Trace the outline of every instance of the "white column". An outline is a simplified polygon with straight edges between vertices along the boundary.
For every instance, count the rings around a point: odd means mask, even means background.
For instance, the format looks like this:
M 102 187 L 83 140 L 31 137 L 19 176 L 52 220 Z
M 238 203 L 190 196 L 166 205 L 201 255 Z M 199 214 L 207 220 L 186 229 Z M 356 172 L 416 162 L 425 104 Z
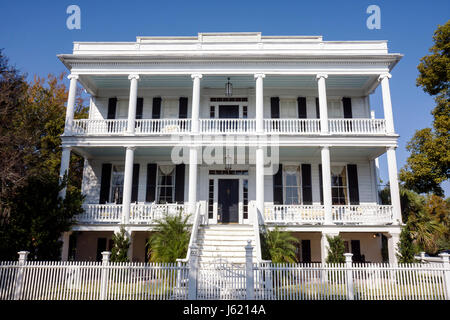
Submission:
M 389 263 L 392 264 L 398 264 L 398 260 L 396 254 L 399 241 L 400 234 L 400 230 L 399 230 L 395 232 L 393 231 L 389 232 L 388 243 L 388 255 Z
M 197 201 L 197 178 L 198 172 L 197 168 L 198 168 L 197 164 L 198 160 L 198 152 L 197 147 L 194 146 L 189 149 L 189 194 L 188 196 L 189 204 L 193 209 Z
M 391 74 L 387 73 L 380 75 L 378 79 L 381 83 L 382 91 L 382 96 L 383 104 L 384 116 L 386 123 L 386 130 L 388 134 L 394 134 L 395 132 L 394 127 L 392 107 L 390 90 L 389 83 L 389 78 L 391 78 Z
M 320 115 L 321 133 L 323 134 L 327 134 L 328 132 L 328 112 L 327 105 L 326 84 L 326 80 L 324 79 L 329 78 L 327 74 L 318 74 L 316 75 L 316 79 L 318 82 L 318 91 L 319 103 Z
M 75 102 L 77 86 L 77 81 L 79 77 L 78 75 L 74 75 L 72 74 L 68 76 L 68 79 L 70 79 L 70 84 L 67 103 L 66 114 L 65 127 L 64 134 L 66 135 L 70 135 L 72 131 L 73 122 L 74 118 Z
M 63 243 L 61 249 L 61 261 L 68 261 L 69 250 L 70 236 L 72 233 L 70 230 L 69 232 L 65 232 L 61 235 L 61 239 Z
M 402 220 L 401 211 L 400 197 L 398 180 L 397 167 L 395 147 L 387 147 L 387 154 L 388 170 L 390 187 L 391 203 L 393 207 L 394 213 L 394 223 L 401 224 Z
M 264 108 L 263 87 L 263 80 L 266 76 L 263 74 L 255 74 L 254 76 L 256 80 L 256 113 L 255 117 L 256 121 L 256 132 L 259 133 L 263 133 L 264 131 Z
M 131 74 L 128 78 L 130 81 L 129 108 L 128 106 L 128 117 L 127 132 L 130 134 L 134 134 L 135 130 L 136 111 L 137 101 L 137 97 L 138 85 L 139 75 L 135 74 Z
M 60 168 L 60 172 L 59 177 L 61 182 L 65 174 L 69 175 L 68 174 L 70 163 L 71 148 L 69 147 L 63 147 L 62 150 L 61 163 Z M 66 195 L 67 185 L 59 192 L 59 196 L 64 199 Z
M 329 242 L 328 244 L 327 236 L 332 237 L 338 236 L 340 234 L 337 232 L 322 232 L 321 239 L 321 263 L 326 263 L 326 261 L 328 254 Z
M 256 212 L 256 220 L 259 216 L 264 218 L 264 152 L 263 147 L 259 146 L 256 149 L 256 209 L 255 214 Z
M 330 151 L 328 146 L 322 146 L 321 151 L 322 176 L 323 192 L 323 199 L 325 215 L 325 225 L 332 224 L 332 205 L 331 182 L 331 178 L 330 155 Z
M 135 233 L 130 230 L 128 227 L 126 233 L 128 238 L 130 242 L 130 244 L 127 253 L 128 260 L 131 262 L 133 261 L 134 249 L 134 241 Z
M 123 195 L 122 210 L 122 221 L 125 225 L 129 223 L 130 213 L 130 208 L 132 189 L 133 165 L 134 159 L 134 155 L 135 147 L 127 147 L 126 150 L 125 164 L 124 179 Z
M 193 80 L 192 106 L 192 114 L 191 118 L 192 124 L 192 132 L 194 133 L 198 133 L 199 131 L 199 123 L 200 101 L 200 81 L 202 77 L 202 74 L 192 74 L 191 76 Z

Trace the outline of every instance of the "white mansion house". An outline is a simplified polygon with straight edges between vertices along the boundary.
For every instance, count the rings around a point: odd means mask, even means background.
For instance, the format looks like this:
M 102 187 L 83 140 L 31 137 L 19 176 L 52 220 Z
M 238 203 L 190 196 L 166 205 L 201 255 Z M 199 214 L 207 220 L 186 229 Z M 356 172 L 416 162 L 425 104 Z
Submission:
M 259 228 L 281 226 L 299 239 L 297 254 L 299 262 L 324 262 L 327 252 L 327 236 L 341 235 L 355 262 L 396 262 L 395 252 L 402 223 L 397 176 L 396 151 L 398 136 L 395 132 L 389 86 L 390 72 L 403 55 L 388 53 L 387 41 L 324 41 L 321 36 L 263 36 L 257 32 L 242 33 L 200 33 L 195 37 L 137 37 L 136 42 L 74 42 L 73 54 L 63 54 L 58 57 L 70 71 L 70 87 L 62 146 L 61 176 L 68 171 L 71 151 L 84 157 L 82 192 L 85 196 L 84 210 L 71 231 L 63 235 L 62 260 L 100 260 L 102 251 L 111 250 L 113 233 L 124 226 L 131 241 L 129 260 L 144 262 L 148 253 L 147 241 L 158 220 L 166 214 L 184 213 L 192 226 L 191 245 L 198 246 L 199 261 L 225 260 L 232 262 L 244 262 L 246 240 L 252 240 L 255 259 L 261 259 Z M 392 205 L 381 205 L 378 195 L 378 158 L 386 152 L 387 158 Z M 91 95 L 88 119 L 74 119 L 75 94 L 79 83 Z M 381 84 L 384 116 L 376 119 L 371 109 L 369 96 Z

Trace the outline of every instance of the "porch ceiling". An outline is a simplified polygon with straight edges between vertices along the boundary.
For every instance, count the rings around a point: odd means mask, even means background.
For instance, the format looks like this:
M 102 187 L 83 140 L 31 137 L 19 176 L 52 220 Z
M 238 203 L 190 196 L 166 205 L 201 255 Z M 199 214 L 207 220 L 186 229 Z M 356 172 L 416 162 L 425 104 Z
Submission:
M 264 82 L 264 87 L 269 88 L 301 88 L 308 89 L 317 88 L 317 83 L 314 75 L 296 75 L 292 76 L 286 75 L 266 75 Z M 140 75 L 139 88 L 171 88 L 192 87 L 192 80 L 190 75 Z M 217 89 L 224 88 L 228 77 L 234 88 L 255 88 L 255 81 L 253 75 L 204 75 L 201 82 L 202 88 L 208 88 Z M 329 89 L 361 89 L 365 88 L 374 81 L 376 75 L 329 75 L 326 84 Z M 94 87 L 93 90 L 104 89 L 120 89 L 129 88 L 129 81 L 126 75 L 105 76 L 99 75 L 82 75 L 86 82 Z

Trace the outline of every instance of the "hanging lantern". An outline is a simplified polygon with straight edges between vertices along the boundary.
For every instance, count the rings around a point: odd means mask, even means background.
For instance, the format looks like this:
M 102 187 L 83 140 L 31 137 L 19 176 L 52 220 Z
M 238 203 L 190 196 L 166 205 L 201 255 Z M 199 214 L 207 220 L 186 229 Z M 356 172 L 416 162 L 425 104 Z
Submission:
M 228 76 L 228 80 L 225 86 L 225 96 L 232 96 L 232 84 L 230 83 L 230 79 Z

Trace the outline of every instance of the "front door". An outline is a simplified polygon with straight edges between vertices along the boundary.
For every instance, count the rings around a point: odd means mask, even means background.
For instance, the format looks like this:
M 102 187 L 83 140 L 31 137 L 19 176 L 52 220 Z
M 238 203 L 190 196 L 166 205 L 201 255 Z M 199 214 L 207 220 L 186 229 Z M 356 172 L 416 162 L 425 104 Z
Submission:
M 235 119 L 239 118 L 239 105 L 219 105 L 219 118 L 224 119 Z
M 239 179 L 218 179 L 218 200 L 219 218 L 219 222 L 224 223 L 239 223 L 239 211 L 238 207 L 239 197 Z

